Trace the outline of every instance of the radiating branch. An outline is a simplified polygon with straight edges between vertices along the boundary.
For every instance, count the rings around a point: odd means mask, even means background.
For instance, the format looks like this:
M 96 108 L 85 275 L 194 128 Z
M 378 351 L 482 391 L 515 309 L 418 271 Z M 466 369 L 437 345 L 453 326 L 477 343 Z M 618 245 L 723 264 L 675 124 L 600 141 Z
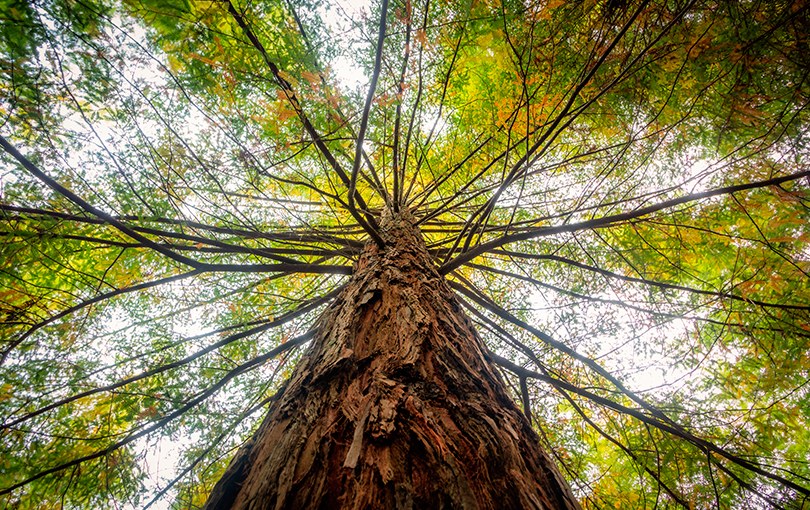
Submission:
M 508 369 L 520 377 L 530 377 L 548 383 L 555 387 L 584 397 L 596 403 L 632 417 L 681 439 L 686 440 L 702 449 L 711 451 L 747 470 L 762 476 L 805 495 L 810 497 L 810 489 L 799 485 L 785 478 L 765 470 L 756 464 L 730 452 L 709 441 L 697 437 L 682 428 L 671 425 L 656 418 L 627 407 L 566 382 L 535 372 L 525 369 L 490 351 L 486 354 L 493 362 Z
M 563 233 L 569 233 L 584 230 L 603 228 L 643 217 L 653 213 L 687 203 L 693 202 L 716 196 L 773 186 L 810 176 L 810 170 L 805 171 L 767 180 L 725 187 L 698 193 L 689 194 L 654 205 L 637 209 L 630 212 L 617 214 L 571 224 L 530 229 L 524 232 L 507 235 L 489 242 L 476 246 L 454 258 L 440 268 L 441 274 L 446 274 L 478 256 L 511 243 Z
M 151 425 L 140 431 L 129 435 L 125 438 L 105 448 L 84 456 L 42 471 L 22 481 L 0 490 L 0 495 L 8 494 L 19 488 L 29 484 L 48 475 L 53 474 L 109 454 L 163 427 L 173 420 L 182 415 L 217 392 L 231 380 L 239 375 L 255 368 L 285 351 L 297 346 L 309 340 L 313 336 L 315 329 L 277 347 L 266 354 L 252 359 L 231 370 L 216 383 L 201 394 L 184 405 Z
M 344 171 L 315 128 L 302 108 L 290 83 L 281 75 L 278 66 L 271 60 L 264 47 L 247 23 L 243 14 L 239 13 L 230 0 L 226 0 L 228 12 L 237 23 L 254 47 L 259 52 L 271 71 L 276 82 L 279 86 L 301 121 L 305 129 L 316 145 L 322 155 L 341 180 L 345 186 L 350 187 L 351 178 Z M 350 213 L 376 243 L 380 246 L 384 244 L 377 231 L 379 227 L 373 217 L 367 214 L 365 220 L 355 209 L 349 208 Z M 355 192 L 353 198 L 363 211 L 369 209 L 359 193 Z
M 345 284 L 325 295 L 306 304 L 271 321 L 238 333 L 230 335 L 209 346 L 179 360 L 159 366 L 109 385 L 88 390 L 65 398 L 7 422 L 0 425 L 0 429 L 12 427 L 24 422 L 53 409 L 60 407 L 74 401 L 102 392 L 108 392 L 149 377 L 186 365 L 203 356 L 224 346 L 246 337 L 252 336 L 272 328 L 277 327 L 318 308 L 335 297 L 345 288 Z
M 387 16 L 388 0 L 383 0 L 382 4 L 374 66 L 368 91 L 361 118 L 360 127 L 357 136 L 356 146 L 348 189 L 348 203 L 350 211 L 356 216 L 355 199 L 357 180 L 362 163 L 363 145 L 365 138 L 370 113 L 381 69 L 382 57 L 385 39 Z M 396 186 L 396 177 L 395 175 L 394 186 L 394 198 L 393 202 L 394 210 L 398 210 Z M 382 247 L 381 239 L 374 239 Z
M 0 146 L 13 157 L 28 171 L 55 191 L 80 207 L 87 212 L 99 218 L 112 225 L 128 236 L 138 241 L 173 260 L 196 269 L 201 265 L 197 261 L 171 251 L 140 234 L 114 218 L 113 216 L 94 207 L 47 175 L 12 146 L 4 137 L 0 136 Z

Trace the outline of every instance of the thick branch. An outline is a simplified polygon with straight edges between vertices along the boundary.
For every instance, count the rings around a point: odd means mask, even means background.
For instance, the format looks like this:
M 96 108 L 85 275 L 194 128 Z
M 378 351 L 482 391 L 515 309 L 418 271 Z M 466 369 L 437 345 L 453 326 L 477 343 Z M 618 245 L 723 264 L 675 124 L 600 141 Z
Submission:
M 155 423 L 139 432 L 130 435 L 124 439 L 93 453 L 42 471 L 37 474 L 0 491 L 0 495 L 7 494 L 34 481 L 46 476 L 106 455 L 144 436 L 161 428 L 176 418 L 180 416 L 218 391 L 233 378 L 273 358 L 283 352 L 309 340 L 314 335 L 314 330 L 288 341 L 264 355 L 255 358 L 242 364 L 230 371 L 214 385 L 197 397 Z
M 563 233 L 568 233 L 582 230 L 602 228 L 639 218 L 666 209 L 707 198 L 743 191 L 778 185 L 810 176 L 810 170 L 768 180 L 725 187 L 698 193 L 689 194 L 684 196 L 662 202 L 656 205 L 641 208 L 631 212 L 617 214 L 572 224 L 538 228 L 515 234 L 505 236 L 477 246 L 456 257 L 441 267 L 439 272 L 446 274 L 478 256 L 511 243 Z
M 198 269 L 201 264 L 197 261 L 171 251 L 136 232 L 116 219 L 111 215 L 94 207 L 48 176 L 29 160 L 16 150 L 4 137 L 0 136 L 0 146 L 13 157 L 28 171 L 58 193 L 62 195 L 89 213 L 111 224 L 125 234 L 175 261 Z
M 346 285 L 342 285 L 324 296 L 281 316 L 270 322 L 227 337 L 199 351 L 180 360 L 157 367 L 109 385 L 76 394 L 28 413 L 7 423 L 0 424 L 0 429 L 11 427 L 51 410 L 88 396 L 102 392 L 108 392 L 135 382 L 187 364 L 210 352 L 241 339 L 281 325 L 290 321 L 323 305 L 341 292 Z
M 582 389 L 572 384 L 535 372 L 525 369 L 490 351 L 487 356 L 495 363 L 513 372 L 520 377 L 528 377 L 537 379 L 562 389 L 582 396 L 596 403 L 630 416 L 679 438 L 683 439 L 705 450 L 709 450 L 748 470 L 765 477 L 805 495 L 810 496 L 810 490 L 780 476 L 766 471 L 753 463 L 731 453 L 709 441 L 699 438 L 680 428 L 676 428 L 653 417 Z

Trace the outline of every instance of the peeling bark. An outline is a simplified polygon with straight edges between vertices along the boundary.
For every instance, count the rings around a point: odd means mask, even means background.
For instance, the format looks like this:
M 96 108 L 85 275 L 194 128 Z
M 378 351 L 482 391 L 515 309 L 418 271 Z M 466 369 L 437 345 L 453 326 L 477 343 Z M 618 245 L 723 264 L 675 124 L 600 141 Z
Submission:
M 370 243 L 360 258 L 351 282 L 319 320 L 313 343 L 254 435 L 238 452 L 206 502 L 205 510 L 266 509 L 518 509 L 579 510 L 580 506 L 491 364 L 484 358 L 484 345 L 427 253 L 423 241 L 407 212 L 383 219 L 381 234 L 386 248 Z

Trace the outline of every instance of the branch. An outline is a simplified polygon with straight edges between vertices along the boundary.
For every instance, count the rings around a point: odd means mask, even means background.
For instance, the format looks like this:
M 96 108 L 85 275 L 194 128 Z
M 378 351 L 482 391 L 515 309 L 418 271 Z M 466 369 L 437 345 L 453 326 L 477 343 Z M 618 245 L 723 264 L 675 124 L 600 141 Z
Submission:
M 439 269 L 441 274 L 446 274 L 482 254 L 490 252 L 507 244 L 562 233 L 576 232 L 581 230 L 603 228 L 616 224 L 639 218 L 656 212 L 683 204 L 717 196 L 777 185 L 810 176 L 810 170 L 767 180 L 725 187 L 698 193 L 690 194 L 629 212 L 612 215 L 572 224 L 538 228 L 515 234 L 505 236 L 477 246 L 451 260 Z
M 55 191 L 68 199 L 89 213 L 111 224 L 125 234 L 175 261 L 198 269 L 201 265 L 197 261 L 171 251 L 136 232 L 119 221 L 112 216 L 94 207 L 48 176 L 35 165 L 15 149 L 5 138 L 0 135 L 0 146 L 13 157 L 27 170 Z
M 303 110 L 289 82 L 281 76 L 279 67 L 270 60 L 264 47 L 245 21 L 244 16 L 238 12 L 230 0 L 227 0 L 227 9 L 254 47 L 259 52 L 270 69 L 276 82 L 284 93 L 290 104 L 296 112 L 305 129 L 312 139 L 321 153 L 346 186 L 350 187 L 351 179 L 347 175 L 316 130 Z M 366 215 L 367 222 L 354 208 L 349 208 L 349 212 L 375 242 L 382 247 L 384 243 L 378 233 L 378 225 L 372 216 Z M 355 191 L 356 197 L 349 196 L 356 200 L 361 209 L 369 210 L 361 195 Z
M 550 336 L 522 321 L 491 301 L 486 301 L 462 285 L 452 281 L 448 281 L 451 287 L 460 292 L 484 308 L 529 332 L 548 345 L 562 352 L 583 363 L 610 382 L 624 394 L 649 412 L 654 416 L 675 426 L 678 426 L 662 412 L 628 389 L 617 379 L 595 361 L 578 353 L 566 345 L 550 337 Z
M 554 138 L 552 135 L 562 120 L 568 113 L 580 93 L 590 81 L 630 28 L 646 7 L 650 0 L 644 0 L 614 38 L 595 64 L 591 68 L 587 74 L 573 90 L 568 101 L 552 123 L 540 137 L 512 167 L 507 177 L 502 180 L 503 185 L 498 188 L 492 198 L 469 219 L 479 216 L 476 224 L 472 225 L 464 245 L 464 250 L 467 250 L 480 225 L 486 221 L 505 188 L 517 178 L 521 168 L 538 148 L 548 141 L 547 148 Z M 561 129 L 571 124 L 576 117 L 572 117 Z
M 235 377 L 273 358 L 279 354 L 289 349 L 307 341 L 314 335 L 315 329 L 294 339 L 290 340 L 267 353 L 242 364 L 230 371 L 215 384 L 199 396 L 145 429 L 111 445 L 106 448 L 40 472 L 39 473 L 0 491 L 0 495 L 8 494 L 15 490 L 43 477 L 106 455 L 166 425 L 215 393 Z
M 351 175 L 348 187 L 348 203 L 350 211 L 356 214 L 355 201 L 354 196 L 356 192 L 357 179 L 362 161 L 363 145 L 367 128 L 370 111 L 381 69 L 382 52 L 385 38 L 387 14 L 388 0 L 383 0 L 380 20 L 374 68 L 361 119 L 360 129 L 357 138 L 356 146 Z M 395 175 L 394 204 L 395 211 L 397 208 L 396 185 L 396 177 Z M 378 242 L 378 245 L 382 246 L 382 244 Z
M 584 411 L 568 394 L 565 390 L 555 386 L 555 388 L 569 403 L 574 409 L 592 428 L 606 439 L 614 444 L 619 448 L 638 465 L 642 466 L 645 471 L 679 504 L 684 508 L 691 510 L 692 508 L 682 497 L 677 494 L 650 468 L 646 464 L 639 460 L 629 447 L 625 446 L 606 432 L 587 416 Z
M 284 385 L 278 391 L 241 413 L 234 421 L 230 422 L 228 429 L 223 432 L 211 442 L 207 448 L 199 455 L 174 478 L 161 489 L 141 510 L 146 510 L 163 497 L 168 490 L 169 490 L 204 459 L 213 449 L 221 444 L 229 434 L 231 434 L 242 421 L 252 414 L 266 405 L 278 399 L 283 393 Z M 279 362 L 269 380 L 263 385 L 263 389 L 260 394 L 264 393 L 273 381 L 281 368 L 289 357 L 289 355 Z
M 185 365 L 210 352 L 238 340 L 284 324 L 297 317 L 316 309 L 333 298 L 345 288 L 345 284 L 327 294 L 295 310 L 281 316 L 270 322 L 227 337 L 183 359 L 154 368 L 112 384 L 79 393 L 63 399 L 26 414 L 14 420 L 0 425 L 0 430 L 11 427 L 51 410 L 88 396 L 102 392 L 107 392 L 172 369 Z
M 310 274 L 341 274 L 348 275 L 352 274 L 353 269 L 351 266 L 341 265 L 313 264 L 298 263 L 292 264 L 287 263 L 271 264 L 239 265 L 241 264 L 216 264 L 198 263 L 199 270 L 210 272 L 262 273 L 267 272 L 299 273 Z
M 297 233 L 295 228 L 276 233 L 210 225 L 194 221 L 173 219 L 161 217 L 148 217 L 133 215 L 115 216 L 118 221 L 155 223 L 180 226 L 240 237 L 244 239 L 265 239 L 276 242 L 287 241 L 294 241 L 304 243 L 320 243 L 335 244 L 352 248 L 361 248 L 365 245 L 357 240 L 319 233 L 316 228 L 309 229 L 302 233 Z M 94 224 L 104 224 L 106 220 L 54 211 L 4 204 L 0 204 L 0 210 L 17 212 L 27 214 L 43 215 L 66 220 Z M 159 230 L 132 226 L 133 230 L 143 233 L 149 233 L 160 236 L 180 238 L 194 242 L 200 241 L 207 242 L 208 238 L 189 236 L 185 237 L 181 234 Z
M 683 439 L 705 450 L 709 450 L 746 469 L 765 477 L 805 495 L 810 496 L 810 490 L 780 476 L 766 471 L 754 464 L 725 450 L 709 441 L 697 437 L 682 429 L 674 427 L 636 410 L 629 408 L 566 382 L 523 368 L 488 350 L 487 356 L 495 363 L 513 372 L 520 377 L 529 377 L 549 383 L 556 388 L 560 388 L 582 396 L 596 403 L 633 417 L 643 422 L 679 438 Z
M 551 255 L 536 257 L 562 262 L 570 265 L 629 282 L 645 284 L 663 289 L 683 291 L 701 295 L 730 299 L 755 304 L 762 307 L 792 310 L 810 310 L 810 305 L 795 305 L 771 303 L 745 298 L 732 294 L 705 290 L 671 284 L 662 283 L 645 279 L 625 276 L 562 257 Z M 622 306 L 643 312 L 671 317 L 682 318 L 676 315 L 648 310 L 619 301 L 592 297 L 565 290 L 542 282 L 530 277 L 517 274 L 483 265 L 470 262 L 463 265 L 497 274 L 518 279 L 578 298 Z
M 0 356 L 0 365 L 2 365 L 11 351 L 28 337 L 38 330 L 57 320 L 86 307 L 122 294 L 143 290 L 201 274 L 204 271 L 198 270 L 192 271 L 168 277 L 153 281 L 114 290 L 83 301 L 49 318 L 34 325 L 25 332 L 17 339 L 11 342 L 10 346 L 4 350 Z

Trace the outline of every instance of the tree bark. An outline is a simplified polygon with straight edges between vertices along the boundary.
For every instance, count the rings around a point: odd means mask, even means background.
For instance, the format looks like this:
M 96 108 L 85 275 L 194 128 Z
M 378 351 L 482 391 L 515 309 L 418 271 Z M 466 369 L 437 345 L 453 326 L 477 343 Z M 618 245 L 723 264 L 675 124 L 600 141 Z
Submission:
M 485 346 L 428 255 L 421 236 L 408 213 L 384 216 L 381 232 L 386 248 L 370 242 L 360 258 L 350 284 L 318 321 L 313 343 L 255 433 L 235 456 L 208 498 L 205 510 L 266 509 L 511 509 L 580 510 L 577 500 L 484 354 Z

